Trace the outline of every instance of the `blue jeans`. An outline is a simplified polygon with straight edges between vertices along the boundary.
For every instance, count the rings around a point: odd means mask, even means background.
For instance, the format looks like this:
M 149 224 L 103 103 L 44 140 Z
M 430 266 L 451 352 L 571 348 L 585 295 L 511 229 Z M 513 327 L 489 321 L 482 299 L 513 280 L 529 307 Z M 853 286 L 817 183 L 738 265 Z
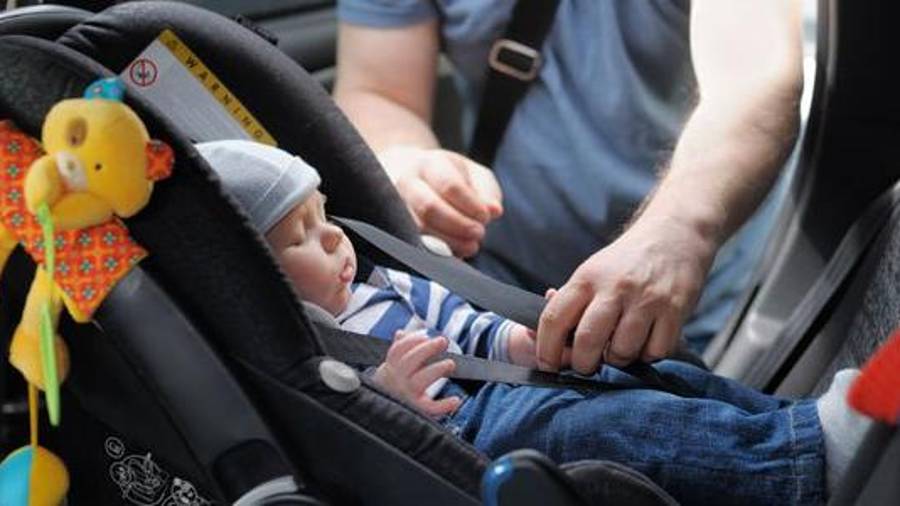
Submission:
M 672 360 L 654 364 L 659 370 L 676 374 L 702 392 L 702 398 L 684 398 L 650 389 L 619 390 L 589 395 L 572 390 L 487 384 L 466 399 L 458 410 L 441 421 L 446 427 L 493 459 L 518 448 L 534 448 L 559 463 L 588 459 L 613 460 L 643 472 L 683 504 L 822 504 L 825 498 L 824 443 L 814 400 L 796 402 L 769 396 L 687 364 Z M 597 376 L 599 380 L 638 384 L 631 376 L 605 366 Z M 460 387 L 450 382 L 441 395 L 466 395 Z

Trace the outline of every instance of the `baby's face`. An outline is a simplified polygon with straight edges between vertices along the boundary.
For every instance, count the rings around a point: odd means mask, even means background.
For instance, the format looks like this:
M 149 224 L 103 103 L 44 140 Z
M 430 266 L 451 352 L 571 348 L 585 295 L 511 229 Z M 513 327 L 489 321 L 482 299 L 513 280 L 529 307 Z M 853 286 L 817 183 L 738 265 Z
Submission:
M 356 273 L 356 261 L 353 246 L 340 228 L 326 221 L 324 209 L 325 197 L 316 191 L 308 200 L 296 207 L 269 231 L 266 236 L 283 268 L 304 300 L 317 304 L 335 316 L 346 308 L 350 295 L 350 285 Z

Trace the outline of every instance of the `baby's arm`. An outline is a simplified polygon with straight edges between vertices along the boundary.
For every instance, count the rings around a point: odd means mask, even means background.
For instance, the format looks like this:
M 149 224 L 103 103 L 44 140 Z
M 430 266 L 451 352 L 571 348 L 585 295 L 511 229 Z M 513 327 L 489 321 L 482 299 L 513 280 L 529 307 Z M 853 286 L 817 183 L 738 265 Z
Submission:
M 427 387 L 439 379 L 447 377 L 454 370 L 455 364 L 451 359 L 432 360 L 447 349 L 448 343 L 447 338 L 439 337 L 433 339 L 421 334 L 408 334 L 398 331 L 383 363 L 378 367 L 373 376 L 375 382 L 392 394 L 406 401 L 430 416 L 437 417 L 451 413 L 458 408 L 461 401 L 459 397 L 454 396 L 436 400 L 429 397 L 426 392 Z
M 488 359 L 509 361 L 506 349 L 510 330 L 515 324 L 491 312 L 477 310 L 460 297 L 454 294 L 438 283 L 407 273 L 390 269 L 383 269 L 392 288 L 404 301 L 407 307 L 432 335 L 442 335 L 458 346 L 462 353 Z
M 534 333 L 525 327 L 488 311 L 477 310 L 460 297 L 454 294 L 438 283 L 391 269 L 384 269 L 386 276 L 397 293 L 424 324 L 435 333 L 443 335 L 457 344 L 464 354 L 495 360 L 505 361 L 528 367 L 536 367 Z M 568 365 L 569 355 L 565 352 L 563 362 Z M 548 291 L 547 298 L 551 297 L 554 291 Z

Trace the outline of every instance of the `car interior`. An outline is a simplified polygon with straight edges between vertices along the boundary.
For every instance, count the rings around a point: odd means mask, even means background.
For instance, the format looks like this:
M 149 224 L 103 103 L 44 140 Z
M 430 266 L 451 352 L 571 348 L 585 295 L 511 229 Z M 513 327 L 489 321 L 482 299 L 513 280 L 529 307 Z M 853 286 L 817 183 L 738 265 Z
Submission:
M 211 171 L 179 124 L 145 97 L 126 91 L 125 99 L 155 137 L 174 148 L 173 176 L 159 184 L 147 209 L 124 221 L 133 237 L 151 253 L 109 295 L 90 324 L 77 324 L 65 315 L 59 323 L 74 365 L 61 390 L 63 422 L 54 428 L 41 421 L 41 443 L 62 457 L 71 475 L 67 504 L 273 504 L 510 505 L 677 504 L 673 498 L 636 470 L 603 459 L 560 464 L 526 448 L 493 460 L 355 374 L 347 379 L 337 351 L 328 345 L 333 329 L 298 302 L 263 242 Z M 710 370 L 768 393 L 797 398 L 822 394 L 836 370 L 863 365 L 900 323 L 900 300 L 895 285 L 900 275 L 900 102 L 888 70 L 900 6 L 886 0 L 865 2 L 811 1 L 802 130 L 786 171 L 786 187 L 765 251 L 735 312 L 701 358 Z M 44 117 L 56 101 L 77 96 L 96 78 L 120 75 L 164 29 L 174 32 L 265 126 L 281 148 L 300 156 L 320 171 L 331 214 L 378 227 L 414 250 L 426 251 L 411 217 L 378 162 L 327 93 L 333 83 L 336 22 L 334 1 L 325 0 L 140 2 L 111 5 L 19 5 L 0 14 L 0 120 L 9 119 L 30 136 L 39 137 Z M 900 504 L 900 442 L 894 425 L 875 423 L 829 504 Z M 0 361 L 0 456 L 28 441 L 28 408 L 23 381 L 5 361 Z M 0 279 L 0 328 L 7 347 L 36 267 L 23 251 L 15 251 Z M 451 65 L 441 62 L 434 126 L 445 147 L 463 145 Z M 432 272 L 366 236 L 363 226 L 351 232 L 358 254 L 415 272 Z M 534 316 L 531 297 L 499 286 L 476 305 L 505 314 L 518 311 Z M 641 368 L 627 371 L 660 388 L 672 387 Z

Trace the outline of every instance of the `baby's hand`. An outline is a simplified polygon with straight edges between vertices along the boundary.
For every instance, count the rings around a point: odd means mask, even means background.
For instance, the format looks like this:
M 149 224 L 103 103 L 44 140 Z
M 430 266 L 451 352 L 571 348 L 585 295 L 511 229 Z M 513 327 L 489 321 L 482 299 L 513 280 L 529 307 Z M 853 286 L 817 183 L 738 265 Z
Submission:
M 535 332 L 519 324 L 514 324 L 510 331 L 507 346 L 508 354 L 510 362 L 522 366 L 532 368 L 536 368 L 536 353 Z
M 535 332 L 519 324 L 514 324 L 509 334 L 508 349 L 509 360 L 513 363 L 522 366 L 532 368 L 536 368 L 537 364 L 536 359 L 536 336 Z M 561 367 L 568 367 L 571 362 L 571 348 L 567 346 L 564 350 Z M 550 288 L 545 292 L 545 298 L 549 300 L 556 294 L 557 290 Z
M 432 359 L 447 350 L 448 342 L 445 337 L 430 338 L 420 334 L 408 334 L 398 331 L 395 335 L 395 339 L 388 351 L 386 359 L 377 369 L 373 377 L 374 381 L 389 392 L 413 405 L 430 416 L 437 417 L 448 414 L 457 409 L 461 401 L 459 397 L 454 396 L 436 400 L 429 398 L 426 394 L 427 387 L 437 380 L 448 376 L 455 369 L 455 364 L 450 358 L 431 363 Z

